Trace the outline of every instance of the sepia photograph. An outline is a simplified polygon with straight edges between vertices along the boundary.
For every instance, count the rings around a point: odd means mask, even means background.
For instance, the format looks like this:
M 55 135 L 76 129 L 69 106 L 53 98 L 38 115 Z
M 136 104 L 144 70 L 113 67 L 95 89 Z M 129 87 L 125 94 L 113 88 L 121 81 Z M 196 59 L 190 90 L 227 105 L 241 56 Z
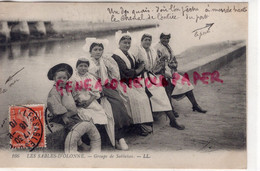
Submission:
M 247 80 L 248 40 L 248 2 L 213 3 L 209 2 L 197 3 L 121 2 L 115 3 L 95 2 L 0 2 L 0 151 L 1 167 L 14 167 L 119 168 L 221 169 L 247 169 Z

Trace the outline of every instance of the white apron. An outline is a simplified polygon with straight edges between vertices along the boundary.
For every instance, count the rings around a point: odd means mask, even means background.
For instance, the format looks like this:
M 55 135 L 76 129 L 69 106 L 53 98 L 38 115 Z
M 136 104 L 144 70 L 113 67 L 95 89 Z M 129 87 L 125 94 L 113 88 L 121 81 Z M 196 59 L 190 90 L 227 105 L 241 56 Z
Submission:
M 100 104 L 95 100 L 86 108 L 79 107 L 77 108 L 78 114 L 82 120 L 89 121 L 91 121 L 92 120 L 94 124 L 101 124 L 103 125 L 108 123 L 107 116 L 104 110 Z M 91 79 L 91 82 L 88 83 L 91 84 L 91 91 L 87 90 L 86 91 L 83 87 L 81 91 L 72 91 L 74 97 L 76 93 L 81 101 L 86 100 L 87 100 L 92 96 L 96 96 L 96 98 L 97 100 L 100 96 L 98 91 L 94 89 L 94 86 L 97 80 L 96 81 L 95 77 L 90 74 L 86 73 L 83 77 L 80 77 L 77 72 L 74 77 L 73 75 L 72 82 L 73 80 L 73 90 L 75 90 L 75 86 L 76 82 L 80 83 L 82 81 L 84 85 L 85 78 L 86 79 Z
M 128 97 L 127 99 L 130 107 L 131 113 L 130 111 L 131 116 L 129 116 L 133 119 L 133 123 L 136 124 L 142 123 L 153 122 L 153 119 L 150 104 L 149 100 L 145 92 L 144 86 L 141 88 L 137 88 L 133 86 L 132 87 L 132 88 L 127 87 L 126 92 L 122 91 L 122 89 L 119 89 L 123 95 Z M 119 49 L 118 49 L 113 53 L 118 56 L 125 62 L 128 69 L 131 69 L 131 64 L 130 62 L 123 52 Z M 136 60 L 131 56 L 134 62 Z M 144 79 L 143 82 L 140 84 L 144 85 Z
M 150 99 L 152 108 L 152 111 L 155 112 L 168 111 L 172 110 L 171 104 L 169 100 L 164 87 L 158 87 L 148 81 L 147 83 L 152 85 L 150 88 L 148 85 L 148 90 L 151 92 L 152 96 Z M 153 66 L 154 67 L 156 60 L 156 56 L 157 56 L 154 50 L 152 48 L 149 53 L 149 57 L 148 57 L 147 53 L 145 49 L 141 47 L 139 47 L 136 56 L 138 61 L 144 61 L 146 69 L 150 71 L 152 71 Z M 151 79 L 153 80 L 153 77 L 156 77 L 157 83 L 159 83 L 159 76 L 154 75 L 150 74 Z M 144 75 L 146 80 L 147 78 L 148 77 L 147 73 Z M 147 58 L 149 58 L 150 56 L 150 59 Z
M 183 94 L 194 89 L 193 85 L 191 84 L 189 80 L 184 77 L 176 72 L 174 74 L 176 79 L 173 78 L 172 82 L 175 86 L 173 91 L 172 94 L 174 96 Z

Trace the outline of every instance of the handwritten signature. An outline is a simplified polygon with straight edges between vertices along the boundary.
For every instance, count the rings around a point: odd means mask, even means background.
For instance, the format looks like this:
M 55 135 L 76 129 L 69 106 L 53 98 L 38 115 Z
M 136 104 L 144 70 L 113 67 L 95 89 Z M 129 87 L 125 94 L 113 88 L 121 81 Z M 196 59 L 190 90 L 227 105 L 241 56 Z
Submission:
M 7 82 L 11 81 L 13 77 L 23 70 L 24 68 L 25 67 L 22 68 L 19 70 L 14 74 L 10 76 L 9 77 L 6 81 L 5 84 L 7 84 Z
M 9 87 L 12 87 L 15 83 L 19 81 L 19 79 L 14 79 L 16 80 L 12 81 L 15 76 L 24 69 L 24 67 L 22 68 L 16 72 L 14 74 L 9 76 L 5 83 L 5 86 L 8 82 L 12 82 L 9 84 Z M 0 88 L 0 94 L 2 94 L 6 92 L 7 92 L 8 89 L 6 88 Z
M 193 30 L 192 33 L 194 33 L 194 37 L 198 37 L 199 39 L 200 40 L 202 36 L 206 35 L 206 34 L 210 33 L 210 28 L 215 24 L 213 23 L 209 23 L 207 24 L 206 25 L 206 26 Z

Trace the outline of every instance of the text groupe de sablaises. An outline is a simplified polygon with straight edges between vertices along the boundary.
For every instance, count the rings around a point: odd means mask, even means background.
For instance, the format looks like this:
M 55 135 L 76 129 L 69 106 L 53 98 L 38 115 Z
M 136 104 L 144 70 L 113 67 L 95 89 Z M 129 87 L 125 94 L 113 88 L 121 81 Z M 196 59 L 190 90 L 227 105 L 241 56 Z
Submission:
M 86 157 L 91 158 L 89 157 L 94 158 L 99 158 L 103 159 L 110 158 L 134 158 L 134 155 L 130 154 L 88 154 L 88 156 L 85 155 L 87 154 L 67 154 L 59 153 L 61 154 L 57 153 L 59 154 L 53 153 L 47 153 L 43 154 L 27 154 L 27 158 L 88 158 Z

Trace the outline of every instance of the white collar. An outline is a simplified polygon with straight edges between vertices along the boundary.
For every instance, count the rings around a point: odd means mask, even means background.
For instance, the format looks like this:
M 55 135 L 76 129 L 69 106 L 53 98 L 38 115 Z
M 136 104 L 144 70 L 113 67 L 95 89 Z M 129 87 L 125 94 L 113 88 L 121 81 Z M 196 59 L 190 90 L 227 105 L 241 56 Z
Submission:
M 115 49 L 117 50 L 113 53 L 118 56 L 125 62 L 128 69 L 131 69 L 131 63 L 129 59 L 127 57 L 120 49 Z M 130 54 L 129 55 L 132 59 L 134 63 L 135 61 L 134 56 L 133 58 Z

